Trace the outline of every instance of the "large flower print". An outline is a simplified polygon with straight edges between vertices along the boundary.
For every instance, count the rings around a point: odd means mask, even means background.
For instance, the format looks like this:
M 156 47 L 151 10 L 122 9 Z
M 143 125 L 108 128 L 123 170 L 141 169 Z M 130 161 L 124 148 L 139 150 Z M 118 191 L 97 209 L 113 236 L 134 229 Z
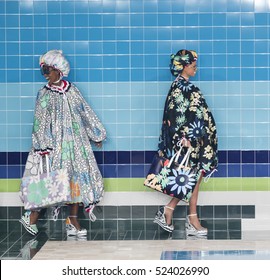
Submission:
M 184 80 L 179 84 L 179 88 L 184 92 L 187 92 L 191 90 L 193 85 L 188 81 L 184 81 Z
M 35 133 L 39 130 L 40 124 L 39 118 L 38 120 L 35 116 L 34 118 L 33 131 Z
M 180 169 L 178 170 L 172 169 L 173 175 L 168 177 L 169 180 L 168 185 L 172 185 L 172 188 L 169 190 L 172 192 L 176 190 L 178 195 L 179 195 L 181 191 L 185 196 L 187 194 L 187 190 L 192 190 L 192 189 L 196 182 L 195 175 L 196 177 L 196 174 L 192 174 L 190 169 Z
M 189 128 L 188 135 L 191 138 L 198 138 L 202 137 L 202 136 L 204 132 L 203 122 L 197 121 L 199 122 L 195 122 L 191 123 Z
M 47 106 L 49 99 L 49 95 L 45 95 L 41 97 L 40 102 L 42 108 L 48 107 Z
M 43 181 L 38 182 L 40 183 L 34 183 L 30 184 L 28 189 L 29 191 L 28 195 L 27 196 L 29 202 L 32 202 L 36 204 L 40 204 L 42 200 L 48 196 L 48 190 L 45 185 L 45 182 Z

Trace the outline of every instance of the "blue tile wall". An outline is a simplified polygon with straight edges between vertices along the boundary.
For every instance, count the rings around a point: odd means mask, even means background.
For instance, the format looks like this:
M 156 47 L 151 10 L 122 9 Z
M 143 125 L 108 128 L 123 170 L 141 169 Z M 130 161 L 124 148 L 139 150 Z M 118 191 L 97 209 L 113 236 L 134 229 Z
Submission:
M 126 151 L 110 151 L 104 152 L 96 151 L 95 155 L 103 176 L 106 178 L 143 178 L 146 174 L 153 159 L 154 151 L 149 152 L 139 151 L 134 151 L 130 152 Z M 270 175 L 269 151 L 245 151 L 241 152 L 237 151 L 219 151 L 219 167 L 218 172 L 213 176 L 219 178 L 226 177 L 269 177 Z M 28 152 L 20 153 L 22 152 L 0 152 L 0 179 L 16 179 L 22 177 Z
M 76 84 L 103 122 L 108 132 L 108 138 L 99 157 L 106 168 L 102 169 L 107 177 L 141 176 L 143 169 L 139 165 L 148 163 L 157 146 L 164 101 L 172 79 L 168 67 L 170 54 L 182 48 L 195 49 L 199 55 L 197 76 L 193 80 L 201 89 L 216 119 L 218 132 L 221 163 L 218 176 L 268 176 L 268 168 L 270 144 L 269 115 L 270 42 L 269 38 L 270 6 L 269 1 L 243 0 L 228 1 L 220 0 L 121 0 L 68 0 L 62 1 L 37 0 L 29 1 L 1 0 L 0 6 L 0 126 L 1 178 L 8 176 L 12 178 L 19 176 L 22 171 L 22 163 L 15 163 L 2 159 L 4 153 L 25 153 L 30 149 L 33 113 L 36 94 L 38 90 L 45 82 L 39 71 L 38 62 L 39 56 L 50 49 L 58 48 L 63 50 L 71 63 L 71 72 L 68 79 Z M 136 165 L 136 167 L 125 166 L 126 163 Z

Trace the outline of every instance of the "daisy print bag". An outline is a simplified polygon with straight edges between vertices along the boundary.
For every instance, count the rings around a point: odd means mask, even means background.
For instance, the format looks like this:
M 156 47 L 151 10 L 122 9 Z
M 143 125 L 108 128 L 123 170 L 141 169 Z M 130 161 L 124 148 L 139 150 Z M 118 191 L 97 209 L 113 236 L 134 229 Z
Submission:
M 171 159 L 165 159 L 160 157 L 159 161 L 154 158 L 148 174 L 144 182 L 144 185 L 150 188 L 168 195 L 188 202 L 190 198 L 198 180 L 199 176 L 199 172 L 194 167 L 194 169 L 189 166 L 189 159 L 191 151 L 189 147 L 184 155 L 180 155 L 183 150 L 181 146 L 179 151 L 173 155 Z
M 61 205 L 71 201 L 70 184 L 67 169 L 51 170 L 48 154 L 44 155 L 46 156 L 37 155 L 39 158 L 39 167 L 36 175 L 26 176 L 22 178 L 21 183 L 20 196 L 26 210 L 37 210 L 42 208 L 46 208 L 54 206 L 61 206 Z M 46 171 L 44 167 L 44 162 L 45 162 Z

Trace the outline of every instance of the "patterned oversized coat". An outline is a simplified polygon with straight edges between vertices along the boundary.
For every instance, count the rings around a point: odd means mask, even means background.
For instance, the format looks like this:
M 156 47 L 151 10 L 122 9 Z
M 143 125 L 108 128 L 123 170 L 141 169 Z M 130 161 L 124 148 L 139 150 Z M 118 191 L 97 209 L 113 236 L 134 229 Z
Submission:
M 32 138 L 32 148 L 28 156 L 25 169 L 24 176 L 34 175 L 37 174 L 38 164 L 38 151 L 50 151 L 49 156 L 52 170 L 58 170 L 62 168 L 67 168 L 71 189 L 72 203 L 81 202 L 87 207 L 96 204 L 102 199 L 104 192 L 103 180 L 96 161 L 90 142 L 98 142 L 103 141 L 106 137 L 106 132 L 102 124 L 94 112 L 84 99 L 76 86 L 69 82 L 63 80 L 61 86 L 54 86 L 46 85 L 39 91 L 36 102 Z
M 190 165 L 206 173 L 216 168 L 218 164 L 217 151 L 217 137 L 215 121 L 199 88 L 179 75 L 172 84 L 166 99 L 163 117 L 162 127 L 159 142 L 159 154 L 169 159 L 179 148 L 179 141 L 183 136 L 191 142 L 192 149 L 190 159 Z

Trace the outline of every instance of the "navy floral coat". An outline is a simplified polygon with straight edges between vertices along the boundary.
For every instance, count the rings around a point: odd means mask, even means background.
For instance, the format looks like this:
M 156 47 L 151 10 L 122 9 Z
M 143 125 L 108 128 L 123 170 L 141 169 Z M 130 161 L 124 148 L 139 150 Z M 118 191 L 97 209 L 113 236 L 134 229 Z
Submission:
M 163 121 L 159 141 L 159 155 L 170 159 L 174 153 L 178 151 L 179 147 L 179 142 L 183 136 L 190 141 L 192 148 L 190 159 L 190 165 L 205 173 L 217 168 L 218 163 L 217 150 L 217 132 L 214 118 L 199 88 L 179 75 L 172 84 L 166 99 L 163 117 Z

